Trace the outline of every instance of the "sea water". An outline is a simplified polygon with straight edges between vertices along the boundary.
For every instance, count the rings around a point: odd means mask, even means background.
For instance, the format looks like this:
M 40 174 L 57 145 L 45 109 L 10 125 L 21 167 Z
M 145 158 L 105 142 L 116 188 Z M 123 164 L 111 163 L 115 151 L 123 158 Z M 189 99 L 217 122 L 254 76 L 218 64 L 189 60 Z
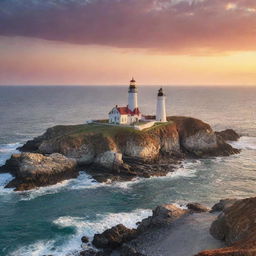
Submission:
M 114 225 L 122 223 L 128 227 L 136 227 L 136 222 L 150 215 L 153 207 L 163 203 L 176 203 L 183 206 L 190 201 L 200 202 L 210 206 L 222 198 L 233 197 L 242 198 L 256 195 L 256 88 L 248 87 L 164 87 L 167 98 L 167 109 L 168 115 L 179 115 L 196 117 L 210 124 L 216 130 L 232 128 L 239 132 L 242 136 L 238 142 L 233 142 L 232 145 L 243 150 L 240 154 L 228 157 L 211 158 L 202 160 L 186 160 L 176 168 L 175 172 L 164 177 L 145 179 L 139 178 L 129 182 L 109 184 L 99 184 L 83 171 L 77 179 L 65 181 L 55 185 L 24 192 L 14 192 L 3 187 L 13 178 L 8 174 L 0 174 L 0 255 L 40 256 L 50 254 L 55 256 L 74 255 L 81 249 L 81 236 L 86 235 L 91 239 L 94 234 Z M 28 140 L 43 133 L 47 128 L 59 124 L 79 124 L 91 119 L 107 118 L 107 114 L 115 104 L 122 105 L 127 105 L 127 87 L 88 87 L 46 87 L 37 87 L 0 87 L 0 166 L 13 153 L 17 152 L 16 148 Z M 139 106 L 143 113 L 155 114 L 157 87 L 139 87 Z

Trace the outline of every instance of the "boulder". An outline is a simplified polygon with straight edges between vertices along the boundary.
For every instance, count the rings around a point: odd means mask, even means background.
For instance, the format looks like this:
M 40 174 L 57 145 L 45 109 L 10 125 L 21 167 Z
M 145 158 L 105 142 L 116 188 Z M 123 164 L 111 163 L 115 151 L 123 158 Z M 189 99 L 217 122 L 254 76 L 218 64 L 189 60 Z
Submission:
M 216 132 L 217 137 L 218 137 L 224 140 L 225 141 L 237 141 L 240 137 L 240 135 L 232 129 L 228 129 L 220 132 Z
M 87 236 L 83 236 L 81 239 L 82 243 L 88 243 L 89 242 L 89 238 Z
M 178 207 L 176 205 L 170 204 L 164 204 L 166 205 L 157 206 L 153 211 L 153 215 L 147 218 L 142 220 L 137 229 L 139 233 L 145 232 L 146 230 L 151 228 L 154 227 L 161 227 L 172 223 L 176 220 L 189 213 L 189 211 Z
M 16 178 L 5 186 L 9 188 L 14 188 L 19 191 L 32 189 L 36 187 L 51 185 L 55 184 L 66 179 L 74 178 L 78 176 L 78 173 L 76 167 L 76 161 L 68 158 L 60 154 L 56 153 L 46 156 L 36 153 L 23 153 L 12 155 L 10 159 L 6 161 L 6 164 L 2 168 L 6 171 L 10 173 Z
M 204 212 L 208 212 L 210 209 L 203 205 L 199 203 L 189 203 L 188 205 L 187 203 L 187 208 L 193 212 L 198 213 Z
M 113 249 L 118 247 L 120 246 L 124 243 L 129 241 L 133 239 L 137 236 L 137 232 L 136 229 L 130 229 L 121 224 L 118 225 L 107 230 L 100 234 L 95 234 L 92 243 L 96 248 L 109 248 Z
M 198 256 L 218 256 L 222 255 L 229 256 L 252 256 L 256 255 L 256 226 L 255 222 L 256 218 L 256 197 L 250 198 L 236 201 L 233 205 L 227 208 L 224 208 L 224 210 L 212 224 L 210 229 L 210 233 L 217 239 L 225 241 L 228 247 L 214 250 L 204 251 L 198 254 Z

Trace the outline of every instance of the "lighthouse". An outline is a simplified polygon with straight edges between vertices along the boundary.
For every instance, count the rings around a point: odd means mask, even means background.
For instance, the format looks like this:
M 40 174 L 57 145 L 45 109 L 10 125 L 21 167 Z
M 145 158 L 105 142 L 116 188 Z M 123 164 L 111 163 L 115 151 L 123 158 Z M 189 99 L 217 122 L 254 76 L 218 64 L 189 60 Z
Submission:
M 136 86 L 136 82 L 133 77 L 132 80 L 131 79 L 128 93 L 128 107 L 130 111 L 133 111 L 138 108 L 138 101 L 137 97 L 138 91 Z
M 166 98 L 162 88 L 160 88 L 158 92 L 157 100 L 156 117 L 156 121 L 159 122 L 164 122 L 168 121 L 166 119 L 166 109 L 165 102 Z

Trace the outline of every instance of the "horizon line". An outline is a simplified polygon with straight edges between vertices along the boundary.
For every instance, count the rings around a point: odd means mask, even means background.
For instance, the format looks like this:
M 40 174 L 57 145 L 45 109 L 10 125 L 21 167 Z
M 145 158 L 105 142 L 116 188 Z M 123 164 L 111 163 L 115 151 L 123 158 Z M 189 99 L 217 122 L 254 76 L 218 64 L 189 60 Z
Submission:
M 0 84 L 0 87 L 120 87 L 129 86 L 129 83 L 125 84 L 40 84 Z M 176 84 L 178 85 L 172 84 L 138 84 L 138 86 L 143 87 L 154 87 L 158 86 L 167 87 L 256 87 L 256 84 L 244 84 L 246 85 L 238 84 L 234 85 L 230 84 L 197 84 L 199 85 L 194 84 L 188 85 L 190 84 Z

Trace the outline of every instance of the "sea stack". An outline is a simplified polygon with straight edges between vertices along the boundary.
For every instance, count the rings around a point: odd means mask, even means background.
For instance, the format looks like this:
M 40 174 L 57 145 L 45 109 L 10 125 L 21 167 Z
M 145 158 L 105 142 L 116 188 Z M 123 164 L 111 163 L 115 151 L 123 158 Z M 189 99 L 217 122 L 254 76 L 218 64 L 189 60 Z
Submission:
M 167 121 L 166 116 L 166 111 L 165 100 L 166 98 L 162 88 L 160 88 L 158 92 L 157 101 L 156 117 L 156 121 L 159 122 L 165 122 Z

